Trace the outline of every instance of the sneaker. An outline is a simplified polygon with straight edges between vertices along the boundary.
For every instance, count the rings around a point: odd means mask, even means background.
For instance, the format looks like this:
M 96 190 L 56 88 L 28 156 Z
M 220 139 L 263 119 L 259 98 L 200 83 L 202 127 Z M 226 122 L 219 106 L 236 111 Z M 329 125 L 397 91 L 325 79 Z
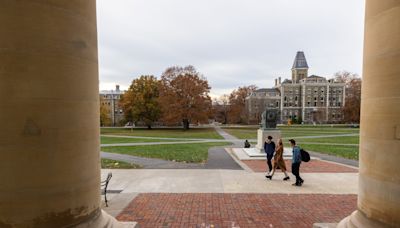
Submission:
M 291 185 L 300 187 L 301 185 L 301 183 L 294 183 Z
M 272 180 L 272 176 L 270 175 L 269 175 L 264 176 L 268 179 Z

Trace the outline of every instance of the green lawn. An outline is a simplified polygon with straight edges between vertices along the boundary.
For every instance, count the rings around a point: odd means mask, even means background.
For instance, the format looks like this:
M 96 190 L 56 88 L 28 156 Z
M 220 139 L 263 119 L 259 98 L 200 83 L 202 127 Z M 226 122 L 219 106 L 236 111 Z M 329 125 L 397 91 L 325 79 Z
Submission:
M 114 153 L 126 154 L 136 156 L 152 158 L 157 158 L 172 161 L 194 163 L 203 163 L 207 161 L 208 157 L 208 151 L 210 147 L 219 146 L 229 145 L 229 143 L 198 143 L 196 144 L 180 144 L 160 145 L 132 146 L 105 147 L 102 150 L 102 151 Z
M 108 159 L 103 159 L 102 157 L 101 162 L 101 168 L 104 169 L 135 169 L 140 168 L 142 167 L 136 164 L 124 162 Z
M 296 140 L 304 149 L 317 152 L 353 159 L 358 159 L 358 146 L 350 145 L 329 145 L 329 143 L 342 144 L 359 144 L 359 136 L 339 136 L 343 134 L 358 134 L 360 129 L 335 126 L 336 127 L 326 126 L 278 126 L 282 131 L 282 137 L 286 139 L 305 136 L 339 135 L 336 137 L 318 138 L 298 138 Z M 246 127 L 242 128 L 226 127 L 224 130 L 240 139 L 256 139 L 257 135 L 257 128 Z M 327 145 L 307 144 L 308 143 L 327 143 Z M 288 146 L 287 139 L 284 145 Z
M 101 136 L 100 141 L 101 139 L 101 144 L 106 144 L 125 143 L 132 143 L 151 142 L 162 142 L 171 141 L 173 140 L 161 139 L 154 139 L 136 138 L 121 138 L 113 137 Z
M 285 138 L 295 137 L 310 136 L 334 135 L 347 134 L 355 134 L 359 133 L 359 129 L 345 128 L 333 128 L 329 127 L 321 128 L 322 127 L 317 128 L 303 127 L 304 128 L 298 127 L 291 128 L 287 127 L 279 127 L 282 131 L 282 136 Z M 257 139 L 257 128 L 235 128 L 229 127 L 231 128 L 224 128 L 225 131 L 231 134 L 240 139 Z
M 193 128 L 185 131 L 181 128 L 155 128 L 150 130 L 146 129 L 141 129 L 119 128 L 101 128 L 101 134 L 123 135 L 132 136 L 160 137 L 169 138 L 190 138 L 213 139 L 223 139 L 213 128 Z
M 359 148 L 358 146 L 341 146 L 321 145 L 307 144 L 303 144 L 299 143 L 299 146 L 305 149 L 306 150 L 317 152 L 324 153 L 337 156 L 351 159 L 358 160 L 358 156 Z
M 343 137 L 339 137 L 321 138 L 300 138 L 296 140 L 297 142 L 302 143 L 310 142 L 319 143 L 330 143 L 349 144 L 359 144 L 359 136 L 345 136 L 347 137 L 341 136 Z

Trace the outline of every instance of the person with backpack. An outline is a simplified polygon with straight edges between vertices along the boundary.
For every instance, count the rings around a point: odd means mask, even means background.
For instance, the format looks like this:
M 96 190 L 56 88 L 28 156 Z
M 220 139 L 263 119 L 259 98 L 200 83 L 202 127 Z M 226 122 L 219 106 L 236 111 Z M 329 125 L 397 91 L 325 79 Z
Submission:
M 275 144 L 272 140 L 272 136 L 268 136 L 267 139 L 264 144 L 264 149 L 266 154 L 268 169 L 269 167 L 269 171 L 266 176 L 266 177 L 270 175 L 272 170 L 272 165 L 271 161 L 273 157 L 275 150 Z
M 271 174 L 266 176 L 268 178 L 271 180 L 273 175 L 274 175 L 276 169 L 279 168 L 281 169 L 285 176 L 286 177 L 282 179 L 285 181 L 286 181 L 290 179 L 286 171 L 286 167 L 285 162 L 283 158 L 283 153 L 284 149 L 282 139 L 278 139 L 278 144 L 275 150 L 275 154 L 274 159 L 273 169 Z
M 300 176 L 300 167 L 302 159 L 301 154 L 301 149 L 296 145 L 296 141 L 294 139 L 290 139 L 289 141 L 291 145 L 292 149 L 293 156 L 292 159 L 292 172 L 295 177 L 296 177 L 296 182 L 292 185 L 297 186 L 302 186 L 302 185 L 304 181 Z

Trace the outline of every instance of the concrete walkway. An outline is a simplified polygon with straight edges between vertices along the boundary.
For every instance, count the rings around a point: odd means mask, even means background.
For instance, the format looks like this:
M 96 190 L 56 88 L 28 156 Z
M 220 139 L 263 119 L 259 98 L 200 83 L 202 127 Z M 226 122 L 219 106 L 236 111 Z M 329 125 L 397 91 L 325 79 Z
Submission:
M 122 190 L 122 193 L 223 193 L 290 193 L 294 194 L 307 193 L 338 194 L 357 194 L 358 184 L 358 173 L 302 173 L 302 177 L 305 181 L 302 187 L 295 187 L 291 185 L 295 178 L 291 175 L 291 180 L 286 182 L 282 181 L 283 177 L 283 173 L 277 172 L 271 181 L 266 179 L 263 173 L 248 172 L 243 170 L 201 170 L 191 169 L 185 170 L 163 169 L 111 170 L 102 169 L 102 174 L 104 178 L 108 172 L 113 172 L 113 177 L 110 182 L 109 190 Z
M 243 139 L 239 139 L 223 130 L 222 128 L 217 126 L 218 127 L 215 127 L 216 132 L 224 138 L 225 140 L 230 142 L 234 144 L 234 147 L 243 147 L 244 141 Z

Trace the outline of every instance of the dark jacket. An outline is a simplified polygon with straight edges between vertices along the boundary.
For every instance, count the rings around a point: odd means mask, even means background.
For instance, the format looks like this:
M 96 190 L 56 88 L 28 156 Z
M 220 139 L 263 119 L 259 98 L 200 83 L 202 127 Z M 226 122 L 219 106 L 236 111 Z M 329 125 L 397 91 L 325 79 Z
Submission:
M 275 151 L 275 144 L 272 140 L 271 143 L 269 143 L 265 142 L 264 145 L 264 149 L 268 157 L 269 156 L 273 156 L 273 155 Z

